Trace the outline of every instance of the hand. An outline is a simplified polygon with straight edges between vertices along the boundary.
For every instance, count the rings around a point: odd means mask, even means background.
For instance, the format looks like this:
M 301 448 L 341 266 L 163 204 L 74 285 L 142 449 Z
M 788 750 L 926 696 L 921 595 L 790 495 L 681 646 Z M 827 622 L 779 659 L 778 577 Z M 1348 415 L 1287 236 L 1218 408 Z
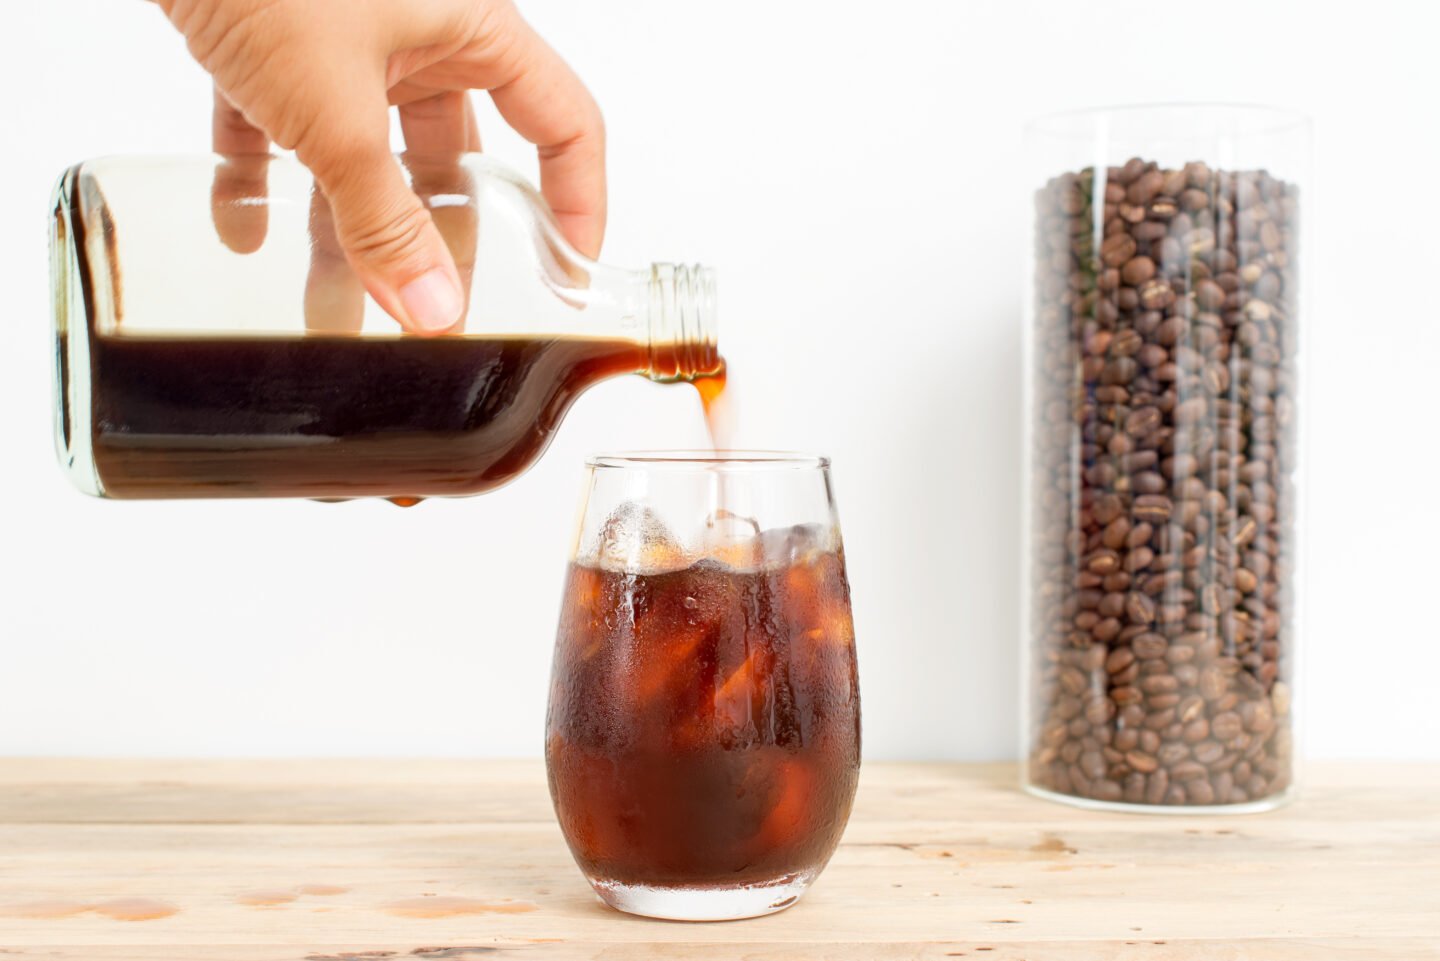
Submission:
M 407 148 L 417 154 L 441 155 L 479 149 L 479 133 L 465 91 L 485 88 L 508 123 L 539 149 L 542 190 L 569 241 L 588 257 L 598 253 L 605 222 L 604 129 L 598 107 L 578 78 L 505 0 L 158 0 L 165 13 L 186 38 L 190 51 L 216 80 L 215 150 L 229 157 L 216 197 L 263 195 L 264 155 L 272 142 L 296 152 L 325 193 L 344 254 L 370 295 L 408 330 L 434 333 L 453 327 L 464 311 L 465 295 L 455 263 L 434 221 L 408 185 L 389 147 L 388 105 L 398 105 Z M 237 249 L 254 249 L 265 236 L 263 205 L 222 227 L 226 242 Z

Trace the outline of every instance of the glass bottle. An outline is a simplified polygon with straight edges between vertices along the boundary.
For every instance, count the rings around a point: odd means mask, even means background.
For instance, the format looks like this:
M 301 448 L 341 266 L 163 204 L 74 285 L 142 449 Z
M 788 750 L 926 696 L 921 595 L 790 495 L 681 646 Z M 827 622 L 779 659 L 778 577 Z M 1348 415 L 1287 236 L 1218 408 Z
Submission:
M 1308 204 L 1309 122 L 1293 112 L 1262 107 L 1195 105 L 1080 111 L 1040 119 L 1027 130 L 1027 172 L 1036 210 L 1027 298 L 1027 394 L 1023 745 L 1025 786 L 1033 793 L 1086 806 L 1165 811 L 1255 812 L 1280 804 L 1293 794 L 1298 580 L 1300 326 L 1306 304 L 1301 285 L 1302 201 Z
M 279 157 L 108 158 L 81 163 L 64 173 L 54 193 L 51 246 L 56 357 L 58 453 L 72 481 L 86 493 L 115 498 L 383 496 L 398 500 L 483 493 L 518 475 L 541 455 L 576 395 L 596 381 L 637 372 L 658 381 L 689 380 L 718 371 L 713 272 L 704 267 L 658 264 L 636 271 L 603 266 L 580 255 L 565 241 L 543 200 L 524 179 L 482 155 L 427 159 L 404 154 L 401 163 L 455 255 L 469 299 L 462 321 L 440 337 L 408 335 L 367 296 L 336 243 L 327 202 L 297 160 Z

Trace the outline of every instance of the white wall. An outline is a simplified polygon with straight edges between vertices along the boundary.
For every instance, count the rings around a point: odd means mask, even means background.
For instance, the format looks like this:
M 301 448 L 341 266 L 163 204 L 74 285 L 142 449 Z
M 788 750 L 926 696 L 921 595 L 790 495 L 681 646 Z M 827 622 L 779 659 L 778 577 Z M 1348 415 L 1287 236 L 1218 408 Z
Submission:
M 823 3 L 521 0 L 530 17 L 586 78 L 608 114 L 613 212 L 605 259 L 636 266 L 652 259 L 701 260 L 722 270 L 723 334 L 746 444 L 820 449 L 833 455 L 852 571 L 869 757 L 1010 757 L 1016 739 L 1019 275 L 1028 200 L 1014 172 L 1022 120 L 1056 108 L 1144 100 L 1269 101 L 1306 108 L 1318 118 L 1319 232 L 1313 253 L 1310 617 L 1304 683 L 1313 756 L 1440 756 L 1440 725 L 1431 706 L 1440 675 L 1436 369 L 1440 356 L 1434 277 L 1440 252 L 1434 197 L 1440 161 L 1433 6 L 1419 3 L 1314 4 L 1221 0 L 1203 4 L 1024 2 Z M 45 233 L 46 193 L 64 165 L 95 154 L 206 150 L 208 83 L 152 5 L 115 0 L 5 4 L 0 84 L 8 99 L 0 153 L 0 263 L 7 294 L 0 364 L 0 574 L 0 754 L 538 754 L 556 607 L 584 453 L 597 448 L 694 445 L 702 439 L 694 396 L 634 379 L 603 385 L 582 400 L 544 461 L 516 485 L 490 496 L 399 510 L 382 503 L 107 503 L 83 498 L 64 482 L 51 456 Z M 531 158 L 488 108 L 481 114 L 488 150 L 533 171 Z

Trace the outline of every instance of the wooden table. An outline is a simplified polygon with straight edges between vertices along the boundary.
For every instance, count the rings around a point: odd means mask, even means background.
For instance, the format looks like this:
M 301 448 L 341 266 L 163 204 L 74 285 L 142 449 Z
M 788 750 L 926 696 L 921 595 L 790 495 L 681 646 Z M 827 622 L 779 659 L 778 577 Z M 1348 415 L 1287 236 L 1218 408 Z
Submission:
M 843 847 L 806 898 L 777 916 L 718 925 L 632 919 L 601 906 L 580 878 L 557 831 L 538 762 L 400 761 L 144 761 L 0 760 L 0 958 L 113 961 L 474 961 L 478 959 L 744 959 L 748 961 L 934 959 L 1342 959 L 1440 959 L 1440 764 L 1311 764 L 1301 800 L 1277 813 L 1236 817 L 1132 816 L 1084 812 L 1022 796 L 1010 765 L 870 764 Z

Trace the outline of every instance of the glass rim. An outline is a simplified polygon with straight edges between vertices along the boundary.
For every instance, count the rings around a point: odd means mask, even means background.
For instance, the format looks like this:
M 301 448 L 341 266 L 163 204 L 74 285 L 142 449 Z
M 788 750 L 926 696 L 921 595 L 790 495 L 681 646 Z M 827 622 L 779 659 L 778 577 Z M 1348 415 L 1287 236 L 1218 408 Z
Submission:
M 794 451 L 731 449 L 713 450 L 691 449 L 606 452 L 594 454 L 586 459 L 586 466 L 593 469 L 670 470 L 716 471 L 721 470 L 823 470 L 830 466 L 830 459 L 823 455 Z
M 1313 123 L 1311 116 L 1300 108 L 1266 103 L 1211 101 L 1157 101 L 1078 107 L 1049 112 L 1032 117 L 1023 125 L 1026 134 L 1066 135 L 1065 126 L 1074 122 L 1113 114 L 1124 115 L 1135 115 L 1146 111 L 1182 113 L 1228 113 L 1238 116 L 1274 121 L 1257 129 L 1243 131 L 1250 136 L 1308 129 Z

